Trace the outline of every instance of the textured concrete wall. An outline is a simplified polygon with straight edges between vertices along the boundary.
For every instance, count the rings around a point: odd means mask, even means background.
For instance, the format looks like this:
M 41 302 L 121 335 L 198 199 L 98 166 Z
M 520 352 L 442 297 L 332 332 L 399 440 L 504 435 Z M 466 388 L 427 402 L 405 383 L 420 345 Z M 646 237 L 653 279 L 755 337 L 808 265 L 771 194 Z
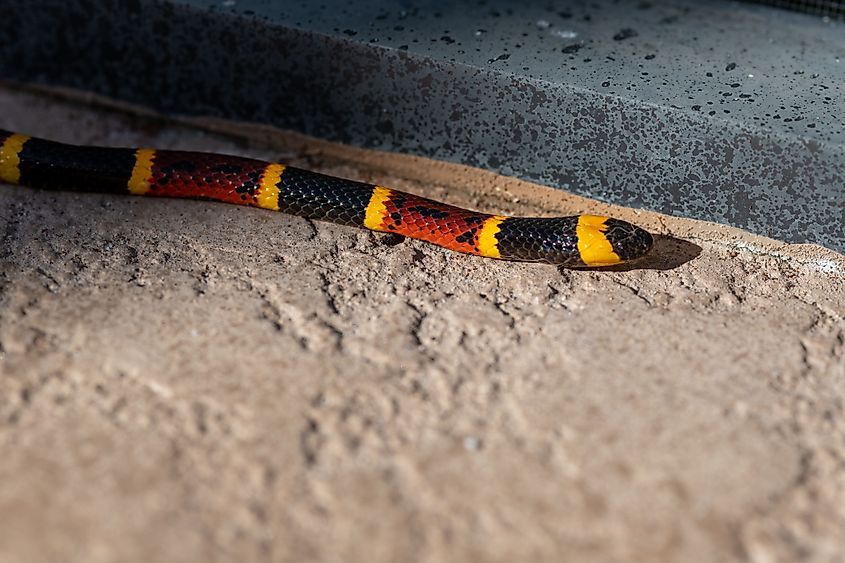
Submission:
M 546 2 L 528 1 L 517 6 L 503 0 L 455 4 L 448 2 L 270 2 L 258 0 L 70 1 L 33 0 L 25 3 L 0 0 L 0 77 L 76 87 L 179 114 L 206 115 L 266 123 L 338 141 L 472 164 L 603 200 L 730 224 L 792 242 L 814 242 L 845 252 L 845 25 L 801 15 L 725 2 L 568 2 L 550 8 Z

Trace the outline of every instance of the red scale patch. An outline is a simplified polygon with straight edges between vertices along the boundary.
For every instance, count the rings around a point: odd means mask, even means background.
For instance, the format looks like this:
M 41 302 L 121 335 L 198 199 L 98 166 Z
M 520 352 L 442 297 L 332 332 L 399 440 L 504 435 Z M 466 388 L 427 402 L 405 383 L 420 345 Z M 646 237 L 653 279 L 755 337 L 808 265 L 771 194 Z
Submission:
M 261 178 L 267 166 L 267 163 L 251 159 L 231 156 L 179 151 L 156 151 L 153 161 L 149 195 L 173 197 L 210 199 L 229 203 L 258 206 L 257 198 L 261 184 Z
M 385 203 L 387 212 L 383 225 L 383 230 L 427 241 L 455 251 L 477 254 L 478 235 L 483 223 L 490 215 L 472 212 L 417 196 L 395 192 Z

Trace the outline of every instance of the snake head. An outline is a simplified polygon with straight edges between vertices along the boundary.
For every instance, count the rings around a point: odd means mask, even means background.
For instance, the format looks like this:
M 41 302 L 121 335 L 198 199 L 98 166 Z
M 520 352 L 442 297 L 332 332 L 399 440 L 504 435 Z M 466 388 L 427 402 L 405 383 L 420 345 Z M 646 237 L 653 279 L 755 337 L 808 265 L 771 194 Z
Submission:
M 647 254 L 653 245 L 653 237 L 649 232 L 628 222 L 603 216 L 585 215 L 579 215 L 576 230 L 578 254 L 581 264 L 570 264 L 588 266 L 610 266 L 637 259 Z

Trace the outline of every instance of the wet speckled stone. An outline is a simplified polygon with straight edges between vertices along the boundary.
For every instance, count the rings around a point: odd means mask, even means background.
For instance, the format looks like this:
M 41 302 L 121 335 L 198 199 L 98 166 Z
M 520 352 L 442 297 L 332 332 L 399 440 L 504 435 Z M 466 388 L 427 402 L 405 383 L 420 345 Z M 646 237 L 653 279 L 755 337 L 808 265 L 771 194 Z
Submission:
M 205 0 L 107 2 L 35 0 L 25 3 L 0 1 L 0 73 L 6 78 L 82 88 L 172 113 L 213 116 L 267 123 L 342 142 L 412 153 L 479 166 L 607 201 L 726 223 L 793 242 L 814 242 L 845 252 L 845 24 L 753 5 L 688 1 L 563 3 L 488 1 L 469 3 L 432 2 Z

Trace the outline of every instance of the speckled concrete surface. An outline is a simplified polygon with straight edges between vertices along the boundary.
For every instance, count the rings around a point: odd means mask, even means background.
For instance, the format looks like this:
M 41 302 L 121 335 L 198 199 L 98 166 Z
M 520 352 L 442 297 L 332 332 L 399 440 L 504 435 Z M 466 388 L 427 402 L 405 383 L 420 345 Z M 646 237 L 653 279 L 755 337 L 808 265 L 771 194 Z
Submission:
M 34 0 L 25 4 L 0 1 L 0 36 L 8 39 L 0 53 L 0 74 L 6 78 L 72 86 L 177 114 L 206 115 L 269 124 L 355 145 L 399 151 L 473 165 L 606 201 L 726 223 L 791 242 L 813 242 L 845 252 L 845 131 L 841 117 L 845 99 L 845 23 L 733 2 L 684 0 L 564 2 L 526 1 L 515 7 L 506 0 L 487 0 L 471 3 L 436 1 L 347 1 L 191 0 L 108 2 Z
M 668 236 L 644 268 L 625 271 L 561 271 L 545 266 L 497 262 L 447 252 L 411 240 L 391 246 L 376 234 L 257 210 L 202 202 L 45 192 L 0 185 L 0 536 L 0 562 L 226 561 L 840 561 L 845 548 L 845 282 L 845 257 L 816 246 L 786 245 L 726 227 L 607 206 L 481 171 L 415 158 L 370 152 L 249 128 L 255 146 L 191 128 L 97 110 L 25 93 L 0 89 L 0 126 L 74 142 L 213 150 L 273 159 L 433 196 L 480 209 L 513 213 L 611 212 Z

